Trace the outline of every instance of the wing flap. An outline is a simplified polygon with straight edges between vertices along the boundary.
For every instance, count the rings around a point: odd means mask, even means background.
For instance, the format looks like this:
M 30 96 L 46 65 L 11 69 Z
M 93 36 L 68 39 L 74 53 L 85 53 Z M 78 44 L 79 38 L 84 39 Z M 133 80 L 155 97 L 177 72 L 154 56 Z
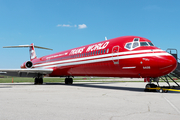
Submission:
M 49 74 L 53 72 L 53 69 L 0 69 L 0 75 L 14 76 L 21 77 L 37 77 L 39 75 L 44 75 Z

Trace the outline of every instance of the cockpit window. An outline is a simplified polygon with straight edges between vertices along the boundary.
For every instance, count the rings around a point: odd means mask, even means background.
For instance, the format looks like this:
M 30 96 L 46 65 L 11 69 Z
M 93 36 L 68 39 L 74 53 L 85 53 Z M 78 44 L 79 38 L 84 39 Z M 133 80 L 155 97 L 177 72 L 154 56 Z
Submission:
M 154 46 L 154 44 L 150 42 L 147 43 L 151 46 Z
M 134 48 L 139 47 L 139 42 L 134 42 L 132 48 Z
M 127 43 L 125 47 L 128 49 L 132 49 L 131 48 L 132 43 Z
M 129 50 L 132 50 L 141 46 L 154 46 L 154 44 L 150 42 L 140 42 L 140 38 L 134 38 L 132 42 L 130 42 L 126 43 L 125 48 Z
M 139 41 L 139 38 L 134 38 L 134 42 L 135 40 L 136 42 Z
M 147 42 L 140 42 L 140 45 L 143 46 L 149 46 Z

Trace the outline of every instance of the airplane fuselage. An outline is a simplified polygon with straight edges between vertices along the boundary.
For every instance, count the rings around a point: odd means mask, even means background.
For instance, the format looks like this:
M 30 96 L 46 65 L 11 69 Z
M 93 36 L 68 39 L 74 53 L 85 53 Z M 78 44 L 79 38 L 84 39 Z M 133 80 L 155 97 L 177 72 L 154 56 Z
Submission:
M 51 77 L 64 76 L 93 76 L 114 77 L 123 77 L 142 78 L 151 77 L 153 78 L 165 75 L 171 72 L 175 69 L 177 65 L 177 61 L 173 56 L 166 52 L 154 46 L 151 41 L 145 38 L 137 36 L 123 36 L 125 37 L 120 37 L 108 40 L 103 41 L 96 43 L 64 51 L 31 60 L 33 64 L 32 68 L 53 69 L 53 73 L 47 75 Z M 26 68 L 25 63 L 21 65 L 21 68 Z

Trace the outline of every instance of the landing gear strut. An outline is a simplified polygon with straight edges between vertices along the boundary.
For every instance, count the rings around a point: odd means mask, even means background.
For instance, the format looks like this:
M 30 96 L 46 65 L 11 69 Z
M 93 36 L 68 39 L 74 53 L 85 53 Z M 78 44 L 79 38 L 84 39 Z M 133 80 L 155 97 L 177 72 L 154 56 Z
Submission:
M 73 84 L 73 78 L 68 78 L 70 77 L 66 78 L 65 79 L 65 84 Z

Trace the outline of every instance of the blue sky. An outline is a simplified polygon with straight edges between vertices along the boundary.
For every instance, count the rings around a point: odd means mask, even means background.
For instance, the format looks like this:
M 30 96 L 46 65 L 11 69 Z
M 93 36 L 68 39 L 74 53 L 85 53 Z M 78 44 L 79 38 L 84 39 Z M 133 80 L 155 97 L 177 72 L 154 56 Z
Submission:
M 33 43 L 36 45 L 54 49 L 51 51 L 36 49 L 36 53 L 39 57 L 61 51 L 104 40 L 105 36 L 109 39 L 121 36 L 130 35 L 135 35 L 144 37 L 149 39 L 158 47 L 164 50 L 168 48 L 176 48 L 180 51 L 180 2 L 179 0 L 0 0 L 0 52 L 1 56 L 0 63 L 0 68 L 19 68 L 21 64 L 29 59 L 29 48 L 9 49 L 1 48 L 4 46 L 29 44 Z

